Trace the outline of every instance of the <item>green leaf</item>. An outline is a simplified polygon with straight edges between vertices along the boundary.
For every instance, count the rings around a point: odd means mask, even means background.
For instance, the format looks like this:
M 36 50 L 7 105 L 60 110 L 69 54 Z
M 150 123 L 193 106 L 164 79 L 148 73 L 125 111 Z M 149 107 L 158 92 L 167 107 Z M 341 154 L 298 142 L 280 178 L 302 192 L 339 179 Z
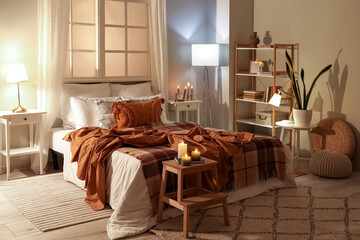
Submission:
M 304 78 L 304 71 L 305 70 L 301 69 L 301 77 L 303 85 L 303 106 L 306 111 L 306 88 Z
M 295 80 L 296 85 L 296 90 L 298 97 L 298 108 L 300 109 L 304 109 L 302 108 L 301 97 L 301 93 L 298 82 L 299 81 Z M 295 79 L 295 75 L 294 78 Z
M 287 51 L 285 51 L 286 55 L 286 61 L 289 66 L 291 72 L 293 72 L 293 62 Z
M 306 99 L 307 100 L 305 104 L 307 107 L 309 99 L 311 95 L 313 89 L 317 81 L 322 74 L 329 70 L 332 66 L 331 64 L 325 67 L 325 68 L 321 70 L 319 74 L 317 75 L 313 81 L 308 93 L 307 92 Z

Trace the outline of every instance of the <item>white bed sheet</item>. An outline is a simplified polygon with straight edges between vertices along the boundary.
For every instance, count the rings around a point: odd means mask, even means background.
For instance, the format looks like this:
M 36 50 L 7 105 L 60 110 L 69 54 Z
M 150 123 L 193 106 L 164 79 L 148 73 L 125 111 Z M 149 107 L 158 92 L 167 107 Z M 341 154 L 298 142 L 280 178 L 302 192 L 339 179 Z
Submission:
M 144 232 L 156 224 L 156 220 L 152 215 L 152 207 L 146 184 L 141 166 L 141 162 L 136 158 L 126 154 L 114 151 L 106 164 L 106 195 L 107 201 L 114 211 L 109 220 L 107 226 L 108 235 L 110 239 L 132 236 Z M 295 185 L 293 177 L 293 167 L 288 146 L 284 145 L 286 151 L 288 162 L 286 171 L 287 175 L 287 180 L 283 182 L 276 178 L 269 179 L 247 188 L 228 193 L 229 197 L 228 201 L 229 203 L 237 201 L 241 199 L 252 197 L 272 189 Z M 50 148 L 63 154 L 64 156 L 64 164 L 63 169 L 64 179 L 73 183 L 80 187 L 84 188 L 84 181 L 79 180 L 76 175 L 77 163 L 71 163 L 70 143 L 61 139 L 72 130 L 65 130 L 61 128 L 52 129 L 52 135 L 50 144 Z M 182 213 L 174 209 L 170 209 L 164 212 L 164 219 L 171 217 L 177 216 Z

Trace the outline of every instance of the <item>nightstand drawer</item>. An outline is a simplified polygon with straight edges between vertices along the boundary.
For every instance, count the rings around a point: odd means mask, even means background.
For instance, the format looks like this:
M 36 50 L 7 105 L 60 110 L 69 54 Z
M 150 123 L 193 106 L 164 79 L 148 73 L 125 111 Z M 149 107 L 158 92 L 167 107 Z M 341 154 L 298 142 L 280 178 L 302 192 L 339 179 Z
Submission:
M 179 111 L 193 110 L 197 110 L 197 103 L 195 102 L 187 103 L 189 102 L 183 102 L 181 103 L 175 104 L 170 106 L 170 107 L 171 110 L 175 110 L 175 105 L 178 105 L 176 106 Z
M 23 115 L 25 116 L 20 115 L 14 116 L 10 116 L 9 120 L 10 122 L 10 124 L 27 124 L 37 122 L 40 120 L 41 115 L 35 114 L 37 115 Z

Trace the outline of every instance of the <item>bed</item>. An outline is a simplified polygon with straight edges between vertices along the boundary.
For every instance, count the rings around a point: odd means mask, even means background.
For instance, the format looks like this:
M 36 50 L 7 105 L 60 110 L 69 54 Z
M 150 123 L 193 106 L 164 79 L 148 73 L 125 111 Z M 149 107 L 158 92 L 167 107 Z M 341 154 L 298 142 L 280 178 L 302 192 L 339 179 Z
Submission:
M 142 162 L 134 155 L 129 154 L 129 149 L 120 149 L 112 153 L 106 162 L 105 170 L 106 194 L 106 201 L 114 211 L 108 222 L 107 227 L 108 236 L 112 239 L 131 236 L 144 232 L 156 224 L 156 219 L 153 213 L 153 207 L 147 184 L 147 180 L 144 174 Z M 84 188 L 84 181 L 77 179 L 77 162 L 71 163 L 71 159 L 70 142 L 62 140 L 64 136 L 71 132 L 84 126 L 88 126 L 97 125 L 95 121 L 101 121 L 105 124 L 110 119 L 105 117 L 97 120 L 90 119 L 100 115 L 100 108 L 98 108 L 98 112 L 94 114 L 94 108 L 86 113 L 79 114 L 78 109 L 89 105 L 90 98 L 110 98 L 108 99 L 95 100 L 98 107 L 112 101 L 116 101 L 121 97 L 128 97 L 127 94 L 131 93 L 131 97 L 145 100 L 150 98 L 140 96 L 152 96 L 150 83 L 134 86 L 121 86 L 117 85 L 113 87 L 109 84 L 93 84 L 89 86 L 74 84 L 69 84 L 64 87 L 62 97 L 62 115 L 64 127 L 51 129 L 50 148 L 55 151 L 63 154 L 64 158 L 63 169 L 64 179 L 75 184 L 80 187 Z M 254 196 L 271 189 L 289 186 L 295 186 L 293 175 L 293 168 L 288 147 L 284 145 L 286 157 L 286 177 L 282 181 L 278 178 L 274 177 L 240 189 L 228 189 L 229 203 L 242 199 Z M 176 210 L 169 208 L 164 213 L 164 217 L 171 217 L 180 214 Z M 81 98 L 84 103 L 74 102 L 74 96 Z M 75 117 L 76 121 L 71 125 L 71 117 Z M 169 124 L 174 124 L 165 120 L 163 115 L 163 122 Z

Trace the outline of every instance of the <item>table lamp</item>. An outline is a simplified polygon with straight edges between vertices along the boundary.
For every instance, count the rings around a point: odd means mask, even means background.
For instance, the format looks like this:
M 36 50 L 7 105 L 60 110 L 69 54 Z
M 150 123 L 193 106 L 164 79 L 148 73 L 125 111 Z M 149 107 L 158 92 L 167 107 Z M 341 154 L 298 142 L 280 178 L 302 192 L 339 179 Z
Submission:
M 7 75 L 7 82 L 10 83 L 17 83 L 18 93 L 18 105 L 14 110 L 13 108 L 12 112 L 17 113 L 25 112 L 27 111 L 25 108 L 21 107 L 20 100 L 20 95 L 19 82 L 28 81 L 28 77 L 25 69 L 24 64 L 10 64 Z
M 279 89 L 278 92 L 279 93 L 275 93 L 270 100 L 269 103 L 270 104 L 274 106 L 279 107 L 281 102 L 282 97 L 281 94 L 282 93 L 289 96 L 290 97 L 295 99 L 295 96 L 282 90 L 283 89 Z M 285 120 L 289 123 L 293 123 L 294 122 L 290 119 L 292 119 L 293 115 L 293 114 L 292 110 L 289 117 L 290 120 Z
M 192 66 L 202 66 L 206 68 L 204 68 L 203 83 L 203 99 L 205 96 L 205 87 L 207 83 L 208 93 L 208 98 L 207 100 L 209 109 L 210 121 L 210 127 L 212 127 L 212 116 L 210 100 L 210 90 L 209 81 L 208 66 L 218 66 L 219 64 L 219 45 L 217 44 L 192 44 Z M 205 102 L 205 99 L 202 100 Z

